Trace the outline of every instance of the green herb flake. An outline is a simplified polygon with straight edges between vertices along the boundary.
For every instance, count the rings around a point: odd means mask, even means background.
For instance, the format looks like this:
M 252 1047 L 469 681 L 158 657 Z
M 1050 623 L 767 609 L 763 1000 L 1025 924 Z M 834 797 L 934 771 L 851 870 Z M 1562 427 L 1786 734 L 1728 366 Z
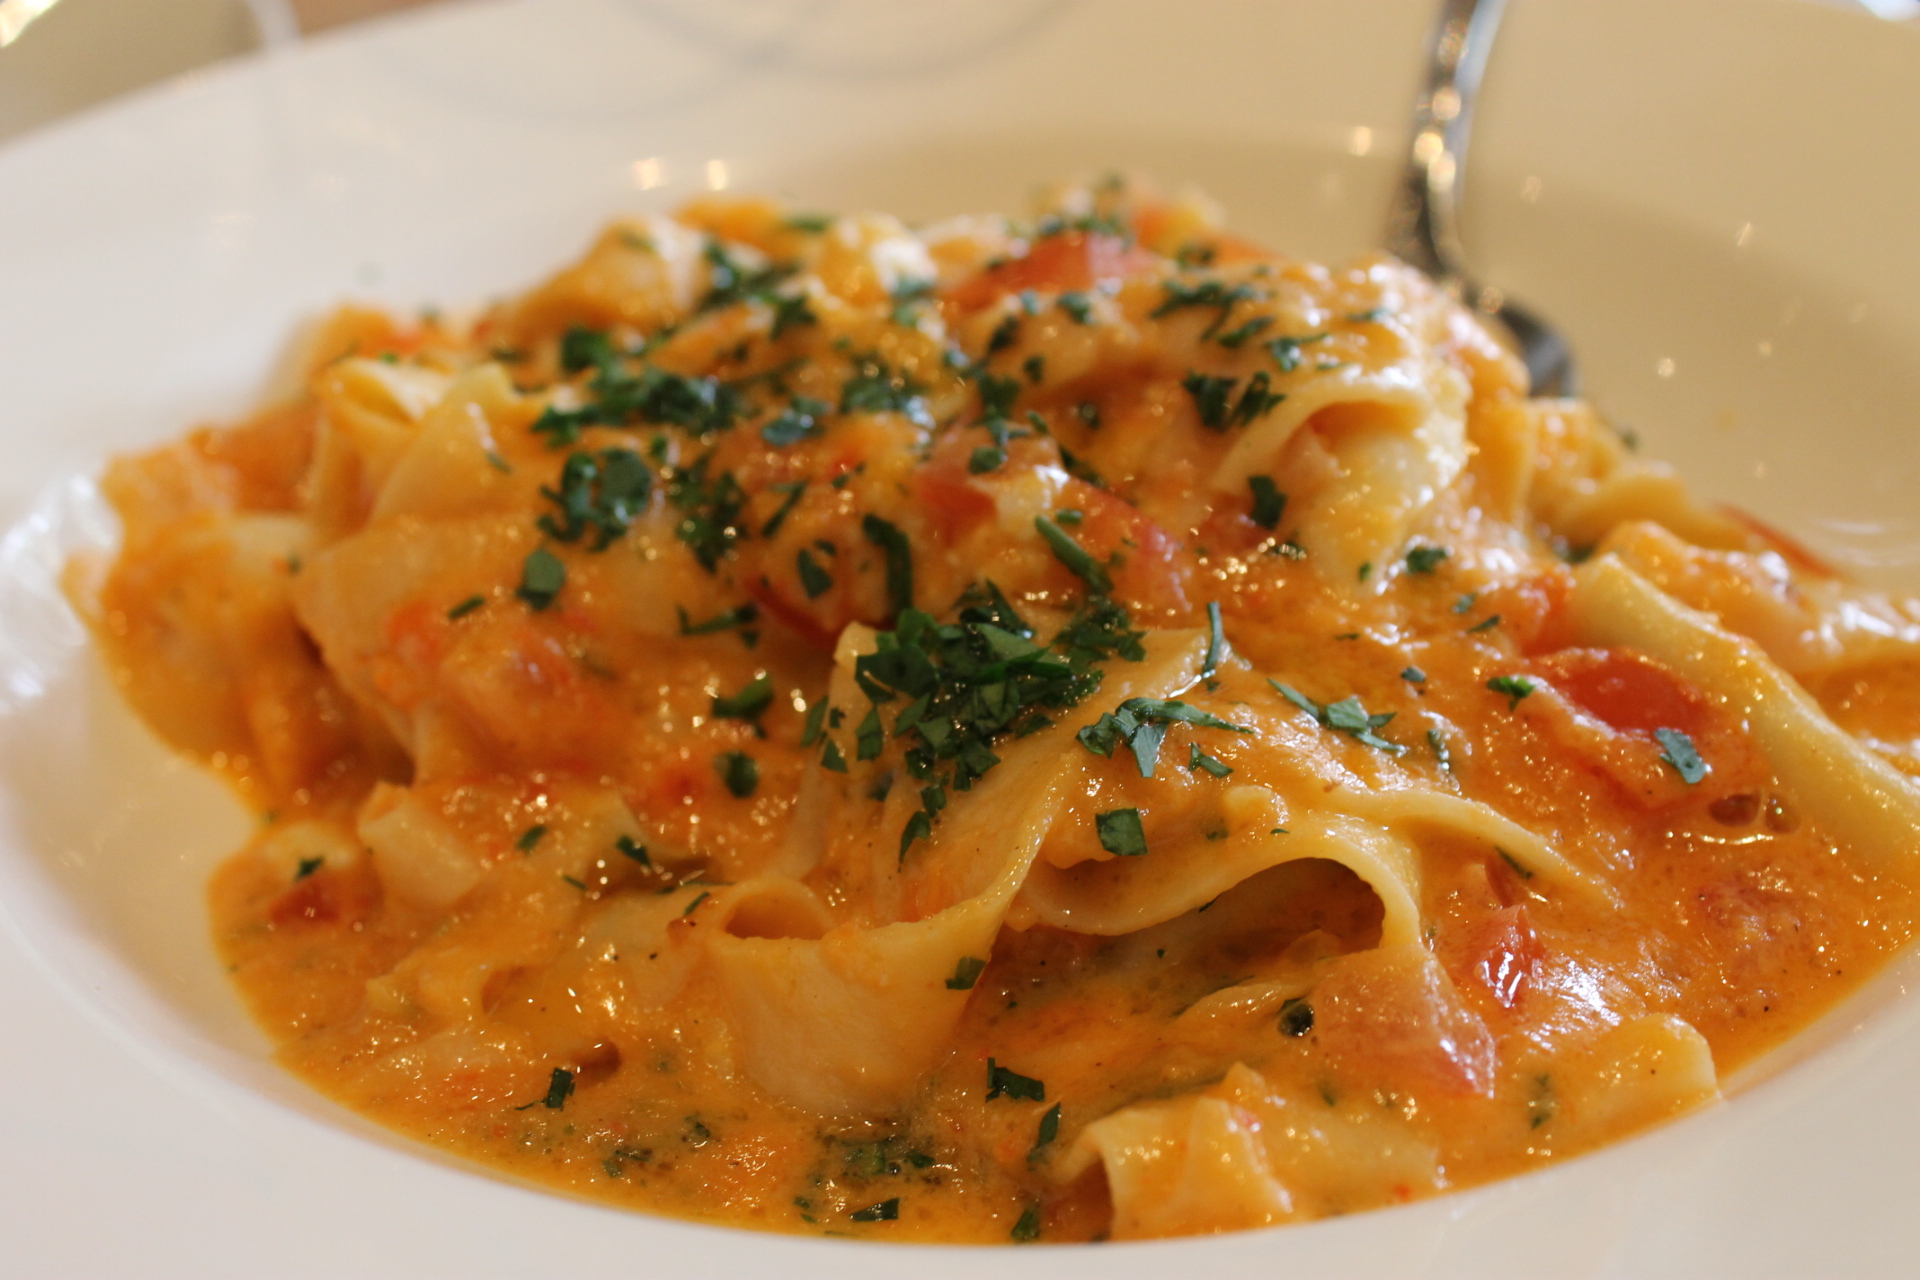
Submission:
M 987 966 L 987 960 L 971 956 L 962 956 L 957 963 L 953 976 L 946 980 L 945 985 L 950 990 L 971 990 L 975 985 Z
M 1036 1202 L 1027 1205 L 1009 1233 L 1009 1239 L 1015 1243 L 1031 1243 L 1039 1240 L 1041 1236 L 1041 1206 Z
M 1534 878 L 1535 873 L 1526 867 L 1510 853 L 1506 850 L 1496 845 L 1493 851 L 1524 881 L 1529 881 Z
M 1400 674 L 1401 678 L 1409 683 L 1418 685 L 1426 683 L 1427 677 L 1423 670 L 1415 666 L 1410 665 L 1402 670 Z
M 749 625 L 758 618 L 758 606 L 750 602 L 698 623 L 692 622 L 684 608 L 676 606 L 680 635 L 689 637 L 720 633 Z
M 1083 547 L 1050 518 L 1043 515 L 1035 517 L 1035 527 L 1050 547 L 1058 560 L 1093 591 L 1103 597 L 1113 591 L 1113 581 L 1107 570 Z
M 759 769 L 757 763 L 751 755 L 738 750 L 732 750 L 714 756 L 714 768 L 731 794 L 737 798 L 750 797 L 758 787 Z
M 1677 772 L 1684 783 L 1690 786 L 1697 784 L 1705 778 L 1710 770 L 1689 736 L 1679 730 L 1667 728 L 1656 728 L 1653 734 L 1663 748 L 1659 758 Z
M 1182 380 L 1182 386 L 1189 393 L 1202 424 L 1210 429 L 1218 431 L 1225 430 L 1232 415 L 1231 399 L 1237 380 L 1231 377 L 1205 374 L 1191 370 Z
M 968 468 L 971 474 L 985 474 L 996 470 L 1006 462 L 1006 451 L 998 446 L 979 446 L 971 451 Z
M 1056 1102 L 1042 1117 L 1037 1127 L 1035 1140 L 1027 1155 L 1027 1162 L 1030 1167 L 1038 1163 L 1045 1155 L 1048 1149 L 1057 1139 L 1061 1123 L 1062 1105 Z
M 295 883 L 304 880 L 319 870 L 325 863 L 325 858 L 321 856 L 300 858 L 293 879 Z
M 1214 777 L 1227 777 L 1234 772 L 1232 768 L 1201 750 L 1197 743 L 1190 743 L 1189 761 L 1188 766 L 1190 772 L 1202 770 Z
M 522 580 L 515 593 L 537 613 L 551 606 L 566 583 L 566 568 L 564 563 L 545 547 L 538 547 L 527 556 L 523 563 Z
M 816 562 L 809 550 L 803 548 L 796 554 L 796 565 L 801 586 L 809 600 L 816 599 L 834 586 L 832 576 Z
M 647 847 L 638 843 L 630 836 L 623 834 L 615 839 L 615 849 L 626 857 L 647 869 L 652 869 L 654 865 L 651 861 Z
M 1257 474 L 1247 477 L 1252 496 L 1251 518 L 1258 526 L 1271 530 L 1275 529 L 1284 515 L 1288 499 L 1286 494 L 1278 490 L 1273 478 L 1267 475 Z
M 863 517 L 862 528 L 867 539 L 882 550 L 885 558 L 887 591 L 896 611 L 909 610 L 913 604 L 913 567 L 911 542 L 896 525 L 870 512 Z
M 1117 856 L 1128 857 L 1145 855 L 1148 851 L 1140 814 L 1138 808 L 1123 808 L 1095 815 L 1096 831 L 1101 848 Z
M 1393 712 L 1368 713 L 1357 697 L 1353 695 L 1322 706 L 1291 686 L 1269 678 L 1268 683 L 1287 700 L 1314 718 L 1325 728 L 1348 734 L 1364 745 L 1398 756 L 1406 750 L 1405 746 L 1380 737 L 1376 731 L 1391 722 L 1398 714 Z
M 558 542 L 574 543 L 590 532 L 593 536 L 590 549 L 599 553 L 624 534 L 647 503 L 652 490 L 653 474 L 640 455 L 626 448 L 608 448 L 596 453 L 574 452 L 565 460 L 557 487 L 541 487 L 541 496 L 556 505 L 559 513 L 543 513 L 536 522 L 541 531 Z
M 473 595 L 453 606 L 447 611 L 446 616 L 449 621 L 456 621 L 480 609 L 485 604 L 485 598 L 481 595 Z
M 549 1087 L 546 1095 L 541 1101 L 545 1108 L 557 1110 L 562 1109 L 574 1090 L 574 1074 L 563 1068 L 554 1068 L 551 1073 Z
M 1487 680 L 1486 687 L 1490 690 L 1508 697 L 1510 712 L 1515 710 L 1520 702 L 1532 693 L 1536 687 L 1533 681 L 1524 676 L 1514 675 L 1500 675 Z
M 752 680 L 737 693 L 729 696 L 714 696 L 711 701 L 711 714 L 716 718 L 747 720 L 755 720 L 771 705 L 774 695 L 774 686 L 769 676 L 761 675 Z
M 1217 602 L 1209 602 L 1206 608 L 1209 625 L 1209 642 L 1204 658 L 1201 672 L 1202 678 L 1213 677 L 1228 652 L 1221 611 Z
M 547 824 L 535 824 L 522 833 L 515 842 L 516 849 L 524 854 L 529 853 L 541 842 L 548 832 Z
M 1043 1081 L 1022 1075 L 1000 1065 L 990 1056 L 987 1062 L 988 1071 L 986 1100 L 990 1101 L 1003 1096 L 1013 1100 L 1045 1102 L 1045 1087 Z
M 1229 349 L 1237 349 L 1270 327 L 1274 322 L 1274 316 L 1256 316 L 1233 329 L 1218 336 L 1216 340 L 1220 345 Z
M 1325 332 L 1298 337 L 1279 337 L 1268 341 L 1265 345 L 1281 373 L 1295 372 L 1302 364 L 1301 347 L 1327 339 L 1330 335 Z
M 849 770 L 843 753 L 837 743 L 829 737 L 824 744 L 821 762 L 822 767 L 830 771 L 846 774 Z
M 1495 613 L 1478 623 L 1468 628 L 1466 633 L 1471 634 L 1485 632 L 1497 627 L 1502 622 L 1502 614 Z
M 831 405 L 808 397 L 795 397 L 791 403 L 761 427 L 760 434 L 763 441 L 776 448 L 786 448 L 819 433 L 820 420 L 831 412 Z
M 852 1221 L 865 1223 L 896 1220 L 899 1215 L 900 1197 L 893 1197 L 862 1209 L 853 1211 L 850 1215 Z
M 1410 548 L 1406 553 L 1405 562 L 1409 572 L 1419 574 L 1432 574 L 1437 568 L 1439 564 L 1450 556 L 1450 549 L 1440 546 L 1422 545 Z
M 1469 592 L 1459 596 L 1451 607 L 1453 613 L 1460 615 L 1467 613 L 1473 606 L 1478 597 L 1478 592 Z

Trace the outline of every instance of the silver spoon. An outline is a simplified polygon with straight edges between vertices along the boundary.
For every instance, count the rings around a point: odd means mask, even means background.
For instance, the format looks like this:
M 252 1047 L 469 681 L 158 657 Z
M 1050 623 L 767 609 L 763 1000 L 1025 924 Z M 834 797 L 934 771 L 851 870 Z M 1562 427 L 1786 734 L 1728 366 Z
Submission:
M 1533 394 L 1547 396 L 1577 395 L 1576 370 L 1569 345 L 1551 325 L 1495 289 L 1473 280 L 1458 233 L 1458 203 L 1470 133 L 1473 103 L 1506 0 L 1442 0 L 1439 20 L 1430 43 L 1427 81 L 1416 107 L 1413 140 L 1404 175 L 1389 214 L 1385 247 L 1404 261 L 1428 273 L 1482 315 L 1495 319 L 1509 334 L 1530 375 Z

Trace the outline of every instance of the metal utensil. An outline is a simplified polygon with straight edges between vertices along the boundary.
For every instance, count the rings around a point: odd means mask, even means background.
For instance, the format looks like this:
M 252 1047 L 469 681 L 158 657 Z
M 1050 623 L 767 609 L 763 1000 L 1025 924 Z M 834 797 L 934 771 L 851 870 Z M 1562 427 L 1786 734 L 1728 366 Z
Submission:
M 1498 289 L 1478 283 L 1470 272 L 1458 232 L 1458 203 L 1470 133 L 1473 103 L 1506 0 L 1442 0 L 1439 20 L 1430 42 L 1427 79 L 1416 107 L 1413 141 L 1404 174 L 1388 219 L 1386 249 L 1429 274 L 1481 314 L 1494 319 L 1507 331 L 1528 371 L 1534 395 L 1565 396 L 1578 393 L 1574 356 L 1564 338 L 1545 320 L 1515 303 Z

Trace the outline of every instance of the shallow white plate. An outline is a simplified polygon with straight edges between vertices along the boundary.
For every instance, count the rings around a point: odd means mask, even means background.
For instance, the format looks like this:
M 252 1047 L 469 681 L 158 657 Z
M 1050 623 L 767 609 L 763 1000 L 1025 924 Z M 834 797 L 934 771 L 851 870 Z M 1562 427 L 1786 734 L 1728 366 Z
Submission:
M 271 1066 L 206 941 L 202 884 L 248 821 L 218 786 L 170 757 L 121 708 L 50 586 L 63 548 L 110 537 L 82 477 L 110 453 L 247 406 L 298 320 L 348 296 L 403 306 L 471 301 L 524 286 L 577 250 L 606 216 L 720 186 L 788 192 L 817 207 L 879 206 L 917 216 L 1017 205 L 1040 179 L 1128 166 L 1203 185 L 1226 202 L 1238 226 L 1304 255 L 1338 258 L 1370 245 L 1391 183 L 1429 12 L 1425 0 L 961 0 L 906 5 L 895 0 L 532 0 L 441 9 L 185 82 L 0 149 L 0 528 L 0 754 L 0 1272 L 12 1275 L 975 1275 L 1322 1274 L 1795 1275 L 1910 1271 L 1919 1257 L 1920 1000 L 1906 997 L 1910 960 L 1746 1081 L 1727 1106 L 1547 1173 L 1386 1213 L 1224 1239 L 1088 1249 L 915 1250 L 749 1235 L 612 1212 L 513 1185 L 387 1137 L 318 1099 Z M 1743 503 L 1872 576 L 1920 585 L 1920 175 L 1920 32 L 1786 0 L 1516 0 L 1483 98 L 1469 203 L 1469 247 L 1487 275 L 1568 327 L 1596 397 L 1711 494 Z

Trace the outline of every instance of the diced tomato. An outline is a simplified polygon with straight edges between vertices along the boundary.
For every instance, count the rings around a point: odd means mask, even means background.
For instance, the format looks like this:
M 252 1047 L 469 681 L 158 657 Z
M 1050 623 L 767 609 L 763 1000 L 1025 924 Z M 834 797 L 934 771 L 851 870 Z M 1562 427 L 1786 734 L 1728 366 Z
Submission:
M 369 918 L 373 906 L 371 886 L 366 877 L 323 870 L 299 882 L 276 899 L 268 911 L 269 922 L 277 928 L 324 925 L 339 922 L 351 923 Z
M 1523 905 L 1503 907 L 1472 927 L 1465 942 L 1465 951 L 1471 958 L 1470 975 L 1487 989 L 1502 1007 L 1511 1009 L 1521 1000 L 1532 980 L 1535 968 L 1544 957 L 1544 952 L 1527 917 L 1527 908 Z
M 1087 290 L 1102 280 L 1118 280 L 1153 265 L 1154 255 L 1130 246 L 1117 236 L 1073 231 L 1036 240 L 1027 255 L 999 264 L 957 284 L 947 295 L 947 301 L 961 313 L 979 310 L 1008 294 L 1030 289 L 1052 293 Z
M 1708 725 L 1708 708 L 1703 696 L 1674 672 L 1635 650 L 1567 649 L 1540 659 L 1537 668 L 1559 691 L 1582 710 L 1620 732 L 1647 734 L 1658 728 L 1676 729 L 1693 737 L 1701 737 Z
M 995 514 L 997 507 L 992 496 L 970 482 L 968 473 L 955 461 L 937 460 L 917 470 L 912 481 L 913 491 L 923 513 L 933 525 L 933 532 L 945 543 L 952 545 Z
M 1076 539 L 1097 559 L 1110 565 L 1117 552 L 1119 563 L 1111 568 L 1117 597 L 1141 608 L 1179 615 L 1191 609 L 1186 587 L 1193 565 L 1177 541 L 1148 516 L 1117 497 L 1075 478 L 1063 487 L 1058 504 L 1083 511 L 1083 522 L 1075 532 Z

